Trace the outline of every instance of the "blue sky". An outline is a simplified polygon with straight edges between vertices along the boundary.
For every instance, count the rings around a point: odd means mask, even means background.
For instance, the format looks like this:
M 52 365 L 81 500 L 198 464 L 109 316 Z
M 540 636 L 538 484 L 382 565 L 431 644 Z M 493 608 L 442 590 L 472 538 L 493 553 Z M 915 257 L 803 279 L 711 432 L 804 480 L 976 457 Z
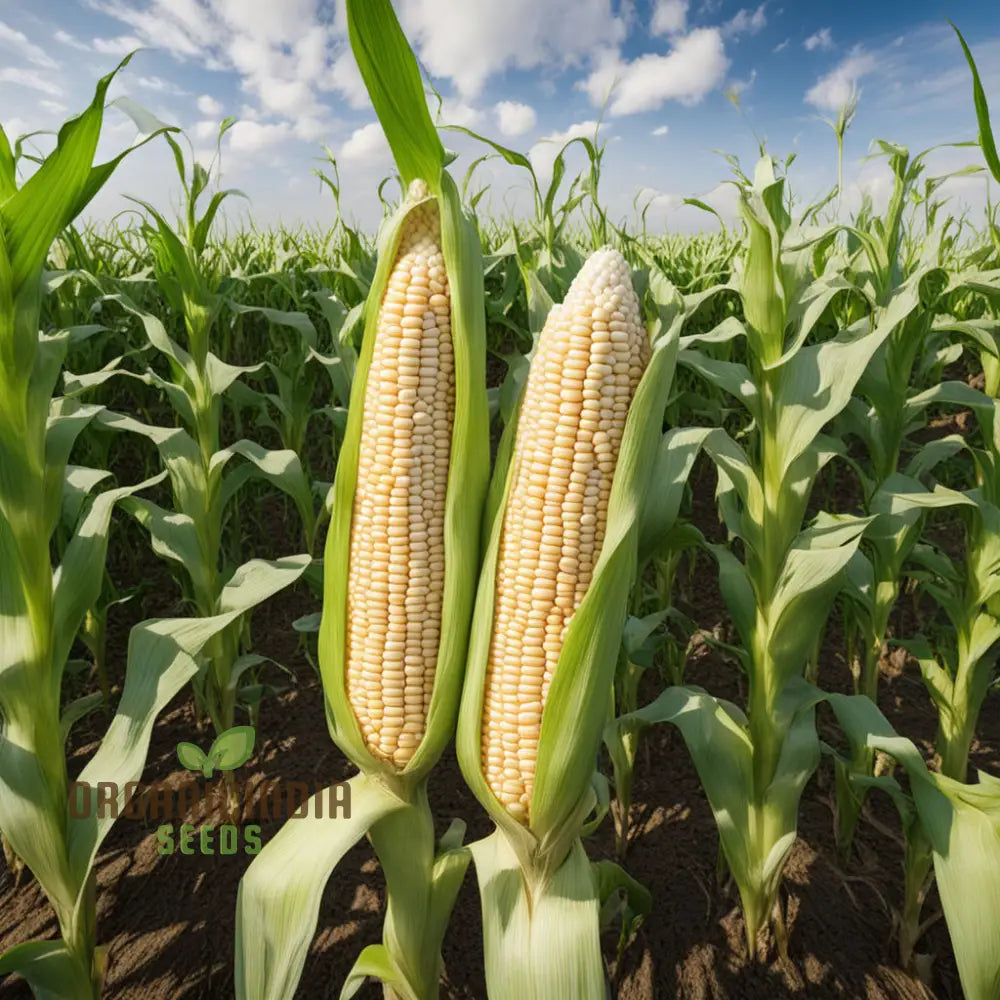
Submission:
M 727 166 L 716 150 L 737 154 L 748 168 L 756 158 L 756 132 L 775 154 L 797 153 L 792 186 L 804 198 L 826 191 L 836 177 L 835 142 L 822 117 L 832 117 L 853 88 L 860 93 L 858 113 L 846 141 L 847 209 L 866 191 L 883 200 L 889 187 L 884 164 L 863 161 L 871 140 L 879 136 L 917 149 L 975 137 L 969 73 L 945 16 L 959 24 L 971 44 L 1000 120 L 1000 17 L 992 0 L 892 3 L 885 0 L 742 3 L 725 0 L 394 0 L 397 11 L 426 71 L 445 98 L 442 120 L 471 127 L 528 153 L 544 176 L 560 138 L 592 134 L 606 102 L 600 136 L 609 142 L 601 191 L 617 218 L 630 213 L 635 197 L 651 202 L 650 224 L 684 231 L 709 226 L 710 218 L 680 203 L 684 195 L 705 198 L 729 217 L 734 209 Z M 311 173 L 326 144 L 339 159 L 346 210 L 369 227 L 380 217 L 374 188 L 392 166 L 347 45 L 342 0 L 38 0 L 0 0 L 0 120 L 10 135 L 53 127 L 88 103 L 96 79 L 130 49 L 145 45 L 114 89 L 187 132 L 199 156 L 210 156 L 219 119 L 230 114 L 240 119 L 223 146 L 223 183 L 246 191 L 255 220 L 327 224 L 333 217 L 332 201 Z M 168 208 L 177 194 L 164 144 L 154 143 L 129 158 L 91 210 L 104 219 L 127 207 L 126 192 Z M 492 204 L 520 211 L 527 203 L 525 182 L 513 167 L 489 163 L 476 177 L 491 185 Z M 987 184 L 981 176 L 956 179 L 946 189 L 957 205 L 983 206 Z M 120 111 L 109 112 L 102 151 L 111 152 L 131 142 L 136 128 Z M 931 157 L 931 173 L 943 173 L 978 160 L 978 150 L 945 149 Z M 467 162 L 484 149 L 453 133 L 446 140 Z M 725 95 L 739 92 L 740 112 Z M 578 149 L 570 166 L 582 166 Z

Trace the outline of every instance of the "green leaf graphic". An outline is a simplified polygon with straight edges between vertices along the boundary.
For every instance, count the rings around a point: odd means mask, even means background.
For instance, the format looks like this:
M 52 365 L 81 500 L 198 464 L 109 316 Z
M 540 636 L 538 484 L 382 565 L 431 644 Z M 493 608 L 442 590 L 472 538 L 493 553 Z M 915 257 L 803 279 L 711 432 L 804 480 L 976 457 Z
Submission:
M 210 763 L 221 770 L 231 771 L 239 767 L 248 761 L 252 754 L 255 741 L 255 729 L 251 726 L 236 726 L 220 734 L 213 743 L 208 755 Z
M 190 770 L 197 771 L 202 769 L 207 759 L 203 751 L 197 746 L 188 742 L 180 742 L 177 747 L 177 755 L 179 760 L 183 767 Z

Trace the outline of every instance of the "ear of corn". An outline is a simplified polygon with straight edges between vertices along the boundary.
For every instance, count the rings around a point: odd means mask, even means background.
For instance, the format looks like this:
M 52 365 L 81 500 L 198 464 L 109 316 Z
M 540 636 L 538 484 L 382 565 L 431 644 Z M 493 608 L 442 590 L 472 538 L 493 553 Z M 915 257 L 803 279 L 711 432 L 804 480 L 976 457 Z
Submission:
M 366 744 L 373 755 L 402 768 L 410 760 L 423 737 L 433 688 L 440 635 L 444 571 L 443 531 L 455 396 L 449 284 L 441 251 L 439 211 L 433 201 L 422 198 L 427 186 L 416 180 L 408 194 L 417 204 L 403 222 L 394 264 L 380 305 L 364 404 L 357 483 L 352 516 L 347 595 L 346 689 Z
M 339 457 L 325 564 L 325 594 L 320 656 L 334 736 L 359 767 L 373 766 L 389 774 L 427 772 L 451 734 L 459 695 L 478 558 L 480 515 L 488 479 L 487 407 L 484 383 L 485 340 L 478 242 L 462 215 L 453 182 L 443 173 L 437 195 L 423 179 L 412 181 L 402 207 L 386 228 L 366 317 L 365 338 L 354 383 L 344 444 Z
M 600 906 L 597 879 L 579 838 L 597 800 L 591 782 L 601 735 L 611 709 L 611 688 L 628 596 L 636 568 L 639 519 L 661 432 L 663 413 L 677 355 L 679 322 L 665 330 L 661 318 L 647 335 L 625 261 L 615 250 L 594 253 L 575 278 L 563 304 L 551 309 L 532 362 L 508 465 L 498 464 L 493 491 L 497 508 L 479 587 L 457 742 L 462 774 L 499 827 L 492 836 L 472 844 L 482 904 L 487 987 L 490 997 L 530 996 L 536 1000 L 600 1000 L 606 994 L 599 933 Z
M 456 186 L 444 168 L 445 153 L 430 118 L 417 66 L 388 0 L 347 0 L 347 18 L 352 47 L 407 190 L 403 203 L 380 231 L 377 266 L 365 307 L 364 340 L 352 384 L 346 431 L 338 457 L 324 565 L 324 608 L 318 643 L 330 735 L 363 773 L 352 780 L 360 798 L 357 815 L 332 843 L 322 822 L 301 830 L 292 822 L 257 856 L 241 885 L 238 905 L 236 982 L 240 1000 L 288 996 L 294 991 L 316 921 L 321 887 L 348 846 L 368 833 L 386 878 L 386 908 L 382 943 L 364 949 L 343 988 L 351 996 L 368 975 L 382 979 L 387 996 L 437 998 L 444 931 L 470 858 L 460 825 L 437 842 L 427 794 L 428 774 L 453 733 L 465 664 L 479 562 L 482 511 L 489 480 L 488 404 L 485 381 L 485 315 L 482 259 L 478 232 L 462 211 Z
M 629 406 L 649 356 L 649 344 L 625 262 L 615 250 L 592 254 L 570 289 L 565 302 L 550 312 L 528 379 L 513 458 L 512 479 L 502 526 L 496 574 L 494 621 L 487 670 L 482 731 L 482 766 L 494 795 L 517 820 L 528 823 L 543 710 L 568 627 L 590 584 L 604 538 L 610 493 Z
M 565 856 L 592 801 L 590 781 L 609 702 L 617 645 L 635 564 L 638 520 L 646 478 L 652 465 L 677 348 L 677 327 L 665 332 L 658 323 L 652 345 L 641 322 L 625 261 L 614 251 L 601 251 L 589 258 L 562 305 L 553 308 L 540 339 L 522 402 L 510 463 L 495 472 L 504 485 L 480 582 L 458 737 L 459 758 L 467 781 L 497 822 L 528 850 L 540 849 L 556 867 Z

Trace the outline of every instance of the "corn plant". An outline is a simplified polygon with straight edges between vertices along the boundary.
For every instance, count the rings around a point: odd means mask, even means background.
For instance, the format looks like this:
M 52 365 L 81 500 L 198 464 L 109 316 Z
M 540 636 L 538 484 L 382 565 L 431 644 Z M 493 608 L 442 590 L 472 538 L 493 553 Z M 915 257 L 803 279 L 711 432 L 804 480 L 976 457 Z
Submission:
M 929 769 L 913 742 L 896 734 L 871 700 L 863 696 L 829 695 L 830 702 L 852 745 L 866 745 L 891 757 L 907 772 L 910 793 L 906 793 L 891 773 L 861 780 L 888 793 L 898 808 L 907 842 L 907 892 L 916 887 L 926 893 L 926 869 L 933 869 L 966 1000 L 990 1000 L 1000 994 L 1000 946 L 996 931 L 1000 923 L 1000 779 L 980 771 L 978 783 L 972 785 Z M 944 669 L 936 662 L 929 672 L 937 686 L 936 700 L 943 692 Z
M 730 318 L 713 331 L 686 340 L 679 361 L 719 385 L 745 407 L 753 419 L 749 452 L 719 428 L 705 436 L 703 447 L 718 467 L 718 502 L 726 527 L 740 547 L 710 546 L 719 563 L 721 590 L 741 641 L 740 659 L 749 684 L 746 710 L 714 698 L 697 688 L 674 687 L 634 717 L 643 722 L 672 721 L 681 729 L 718 823 L 722 850 L 742 900 L 748 950 L 756 956 L 758 930 L 773 924 L 780 952 L 788 954 L 779 892 L 783 866 L 796 836 L 799 798 L 820 757 L 813 712 L 820 693 L 802 679 L 820 628 L 869 518 L 822 515 L 803 528 L 806 506 L 818 472 L 843 449 L 823 429 L 846 406 L 863 369 L 885 338 L 920 303 L 915 284 L 903 284 L 880 310 L 830 338 L 807 344 L 820 317 L 846 284 L 834 258 L 821 255 L 830 234 L 794 226 L 785 202 L 784 179 L 775 175 L 772 159 L 763 157 L 752 182 L 741 187 L 740 205 L 747 232 L 747 248 L 733 284 L 742 300 L 745 322 Z M 699 338 L 712 343 L 735 332 L 746 341 L 747 364 L 717 360 L 698 350 Z
M 606 988 L 599 941 L 601 901 L 617 889 L 634 893 L 637 887 L 617 866 L 590 864 L 580 838 L 606 812 L 606 797 L 593 773 L 603 726 L 610 712 L 616 656 L 635 572 L 642 506 L 662 428 L 662 410 L 674 371 L 679 324 L 662 315 L 647 334 L 625 260 L 613 250 L 592 254 L 571 285 L 565 302 L 552 310 L 541 333 L 521 401 L 504 433 L 487 508 L 490 532 L 478 593 L 457 740 L 458 757 L 466 780 L 497 826 L 491 837 L 471 845 L 482 902 L 487 989 L 490 996 L 603 998 Z
M 382 943 L 363 950 L 340 994 L 351 997 L 366 977 L 381 979 L 387 997 L 427 1000 L 438 996 L 442 938 L 470 857 L 461 844 L 465 824 L 455 822 L 437 846 L 427 794 L 428 775 L 452 735 L 464 668 L 478 562 L 481 512 L 487 489 L 489 452 L 482 266 L 478 235 L 462 212 L 456 186 L 445 169 L 446 155 L 428 112 L 417 65 L 387 0 L 346 5 L 351 44 L 408 194 L 380 232 L 378 263 L 365 309 L 363 345 L 353 380 L 346 432 L 338 460 L 324 566 L 324 607 L 319 640 L 319 658 L 331 736 L 361 773 L 350 779 L 350 817 L 322 818 L 322 795 L 312 799 L 307 818 L 289 821 L 254 861 L 241 883 L 237 907 L 236 986 L 240 999 L 291 996 L 302 972 L 324 884 L 342 855 L 367 833 L 386 875 L 387 900 Z
M 909 408 L 915 412 L 935 401 L 970 406 L 977 415 L 984 446 L 973 449 L 978 487 L 958 495 L 965 524 L 965 548 L 958 560 L 927 544 L 914 546 L 909 574 L 937 604 L 950 625 L 931 639 L 923 637 L 900 642 L 916 659 L 927 690 L 938 713 L 938 729 L 935 744 L 941 775 L 955 783 L 965 784 L 970 750 L 981 711 L 994 676 L 1000 631 L 1000 404 L 962 383 L 945 382 L 913 398 Z M 899 916 L 899 959 L 905 968 L 918 968 L 916 947 L 928 924 L 922 917 L 923 905 L 932 880 L 933 843 L 924 823 L 905 821 L 904 900 Z M 1000 977 L 1000 952 L 991 958 L 979 957 L 977 962 L 994 962 L 996 977 Z
M 866 217 L 849 229 L 849 240 L 863 264 L 855 269 L 855 286 L 873 302 L 882 303 L 905 279 L 921 282 L 922 308 L 910 314 L 888 338 L 859 382 L 858 396 L 846 410 L 847 426 L 865 443 L 870 463 L 863 480 L 869 511 L 878 519 L 868 535 L 865 553 L 856 555 L 848 572 L 846 620 L 856 691 L 876 700 L 879 663 L 908 558 L 921 536 L 925 510 L 972 502 L 960 494 L 938 488 L 929 493 L 921 484 L 939 464 L 965 446 L 960 435 L 950 435 L 918 450 L 901 469 L 909 432 L 921 425 L 924 406 L 936 396 L 913 394 L 914 376 L 927 375 L 961 356 L 963 340 L 979 352 L 988 392 L 998 383 L 998 327 L 994 320 L 956 316 L 950 310 L 962 295 L 996 296 L 1000 290 L 1000 272 L 984 270 L 977 263 L 950 269 L 951 246 L 946 235 L 954 220 L 936 225 L 932 196 L 946 177 L 928 179 L 924 197 L 916 189 L 928 150 L 911 159 L 906 148 L 879 141 L 880 152 L 888 157 L 895 185 L 883 220 Z M 851 780 L 856 775 L 871 775 L 874 759 L 871 748 L 860 745 L 850 763 L 837 759 L 838 846 L 847 855 L 868 783 Z M 958 33 L 972 70 L 981 141 L 989 166 L 996 161 L 984 97 L 972 57 Z M 909 203 L 926 205 L 926 233 L 917 251 L 906 240 L 904 208 Z M 912 919 L 904 919 L 900 942 L 905 967 L 911 964 L 916 927 Z M 908 892 L 908 912 L 914 912 L 914 892 Z M 924 852 L 926 872 L 930 870 L 929 852 Z M 980 168 L 966 168 L 955 173 L 970 173 Z
M 0 521 L 0 562 L 4 567 L 0 592 L 0 829 L 7 848 L 31 869 L 55 911 L 61 937 L 52 941 L 25 943 L 0 956 L 0 977 L 15 971 L 25 978 L 37 996 L 81 1000 L 99 996 L 105 971 L 105 951 L 97 947 L 95 857 L 118 811 L 99 814 L 75 797 L 68 782 L 65 743 L 71 725 L 85 712 L 79 703 L 61 704 L 62 677 L 70 651 L 86 610 L 100 593 L 112 509 L 159 480 L 110 489 L 79 501 L 77 521 L 57 567 L 50 565 L 50 544 L 64 500 L 82 490 L 88 497 L 104 478 L 102 470 L 73 470 L 67 465 L 76 438 L 102 409 L 52 395 L 69 342 L 94 330 L 73 327 L 38 333 L 45 258 L 55 236 L 81 212 L 129 150 L 102 164 L 92 164 L 103 120 L 105 95 L 117 70 L 100 80 L 90 107 L 61 127 L 54 150 L 19 188 L 18 165 L 5 134 L 0 130 Z M 233 620 L 237 613 L 226 607 L 213 619 L 147 621 L 132 631 L 126 680 L 116 715 L 78 779 L 83 783 L 108 782 L 122 807 L 126 785 L 141 776 L 155 716 L 197 671 L 196 653 Z
M 885 217 L 850 229 L 849 244 L 855 247 L 849 270 L 854 291 L 876 310 L 884 306 L 904 283 L 916 284 L 921 294 L 921 309 L 910 312 L 887 337 L 866 368 L 843 415 L 843 428 L 863 441 L 868 459 L 858 465 L 868 513 L 876 519 L 860 552 L 852 559 L 846 579 L 845 622 L 855 692 L 877 700 L 880 661 L 909 555 L 920 538 L 927 511 L 964 502 L 962 495 L 938 488 L 930 491 L 924 484 L 939 463 L 952 457 L 962 446 L 961 436 L 951 435 L 919 449 L 908 441 L 909 435 L 923 424 L 922 407 L 910 405 L 920 379 L 933 379 L 936 369 L 961 355 L 963 338 L 985 352 L 996 352 L 996 341 L 987 321 L 958 319 L 947 310 L 957 293 L 988 291 L 996 277 L 974 267 L 950 273 L 943 241 L 947 226 L 940 226 L 927 235 L 918 252 L 907 249 L 905 206 L 911 202 L 928 150 L 911 159 L 907 149 L 882 142 L 879 147 L 889 160 L 895 182 Z M 871 774 L 874 761 L 871 749 L 862 746 L 848 768 L 837 763 L 837 834 L 842 856 L 848 856 L 866 786 L 850 781 L 851 774 Z M 847 301 L 844 312 L 854 316 L 859 302 Z
M 198 213 L 198 201 L 208 188 L 211 172 L 195 162 L 188 178 L 182 147 L 168 136 L 185 196 L 185 216 L 180 234 L 150 203 L 141 203 L 150 218 L 143 230 L 153 258 L 155 278 L 174 314 L 183 319 L 186 349 L 170 336 L 160 318 L 136 305 L 124 282 L 104 298 L 139 319 L 150 347 L 166 359 L 171 376 L 164 377 L 151 368 L 136 374 L 121 366 L 126 356 L 116 358 L 97 373 L 66 377 L 67 392 L 80 395 L 115 377 L 128 376 L 162 390 L 184 427 L 150 425 L 127 415 L 106 411 L 97 418 L 103 426 L 140 435 L 154 443 L 171 482 L 174 510 L 168 510 L 147 499 L 131 498 L 121 504 L 150 534 L 154 551 L 180 568 L 187 597 L 201 617 L 219 614 L 228 587 L 245 577 L 251 565 L 257 578 L 270 571 L 270 585 L 259 592 L 261 601 L 293 583 L 309 565 L 308 555 L 267 564 L 255 562 L 236 568 L 223 563 L 223 532 L 227 507 L 252 475 L 261 476 L 294 498 L 310 539 L 316 522 L 311 491 L 296 454 L 288 451 L 268 451 L 248 439 L 221 448 L 222 404 L 225 393 L 241 375 L 254 370 L 227 364 L 212 351 L 212 334 L 224 303 L 219 278 L 206 254 L 212 223 L 229 191 L 215 191 L 202 215 Z M 207 667 L 195 678 L 196 701 L 218 734 L 232 728 L 246 675 L 264 662 L 260 656 L 241 653 L 241 638 L 248 622 L 241 617 L 212 641 L 206 651 Z M 245 461 L 233 470 L 228 465 L 237 455 Z M 284 314 L 268 318 L 295 322 Z M 234 796 L 230 772 L 225 773 Z

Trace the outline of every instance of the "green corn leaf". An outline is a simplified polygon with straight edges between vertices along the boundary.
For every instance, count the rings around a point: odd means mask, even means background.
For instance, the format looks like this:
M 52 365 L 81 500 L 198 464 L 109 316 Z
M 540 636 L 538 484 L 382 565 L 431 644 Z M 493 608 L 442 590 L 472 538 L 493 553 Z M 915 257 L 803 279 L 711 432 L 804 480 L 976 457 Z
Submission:
M 828 695 L 837 718 L 853 742 L 886 752 L 905 768 L 909 776 L 913 801 L 921 825 L 931 842 L 936 880 L 966 1000 L 990 1000 L 1000 994 L 1000 944 L 995 933 L 1000 923 L 1000 780 L 980 771 L 978 784 L 966 785 L 929 771 L 919 751 L 910 740 L 898 736 L 876 706 L 865 696 Z
M 122 502 L 121 507 L 149 532 L 151 544 L 155 554 L 161 558 L 169 559 L 184 569 L 197 595 L 208 595 L 212 589 L 208 567 L 205 563 L 195 522 L 189 516 L 170 512 L 147 500 L 140 498 L 130 498 Z
M 141 778 L 155 718 L 173 697 L 197 672 L 198 666 L 195 658 L 210 639 L 232 624 L 239 612 L 231 611 L 211 618 L 195 619 L 168 619 L 146 622 L 132 630 L 129 643 L 129 662 L 140 668 L 128 671 L 118 710 L 97 751 L 81 772 L 79 779 L 94 789 L 103 781 L 118 789 L 118 807 L 123 807 L 126 785 Z M 69 862 L 81 892 L 98 850 L 114 822 L 112 814 L 100 816 L 89 810 L 83 817 L 69 817 Z
M 97 497 L 66 548 L 61 564 L 53 575 L 53 650 L 52 661 L 53 677 L 58 678 L 86 612 L 98 598 L 103 577 L 111 514 L 114 506 L 140 490 L 147 489 L 162 481 L 165 476 L 161 474 L 138 485 L 105 492 Z
M 973 95 L 979 129 L 979 141 L 984 157 L 995 180 L 1000 184 L 1000 161 L 992 130 L 988 104 L 975 61 L 963 36 L 957 27 L 949 21 L 960 42 L 973 77 Z
M 405 186 L 419 177 L 435 188 L 444 165 L 445 153 L 427 107 L 418 66 L 399 24 L 389 0 L 349 0 L 347 7 L 348 30 L 354 55 Z
M 387 948 L 379 944 L 368 946 L 362 951 L 351 970 L 340 993 L 340 1000 L 349 1000 L 356 995 L 368 977 L 381 982 L 385 988 L 391 990 L 393 995 L 401 1000 L 420 1000 L 419 996 L 395 964 Z
M 579 839 L 574 840 L 563 864 L 543 883 L 526 891 L 519 859 L 501 829 L 471 845 L 482 903 L 485 973 L 491 996 L 522 998 L 526 1000 L 605 1000 L 606 988 L 599 938 L 600 902 L 595 874 Z
M 65 469 L 60 516 L 60 522 L 73 529 L 76 525 L 87 499 L 97 486 L 112 476 L 108 470 L 94 469 L 78 466 L 67 465 Z
M 62 940 L 47 942 L 29 942 L 19 945 L 0 955 L 0 977 L 15 973 L 23 977 L 31 988 L 35 1000 L 93 1000 L 89 969 L 85 969 L 79 959 L 69 952 Z
M 236 995 L 239 1000 L 286 1000 L 295 993 L 315 929 L 324 887 L 337 863 L 368 831 L 374 823 L 403 804 L 376 781 L 361 774 L 349 780 L 349 815 L 326 816 L 330 796 L 324 791 L 310 799 L 304 816 L 290 819 L 256 857 L 241 880 L 237 898 L 236 937 Z

